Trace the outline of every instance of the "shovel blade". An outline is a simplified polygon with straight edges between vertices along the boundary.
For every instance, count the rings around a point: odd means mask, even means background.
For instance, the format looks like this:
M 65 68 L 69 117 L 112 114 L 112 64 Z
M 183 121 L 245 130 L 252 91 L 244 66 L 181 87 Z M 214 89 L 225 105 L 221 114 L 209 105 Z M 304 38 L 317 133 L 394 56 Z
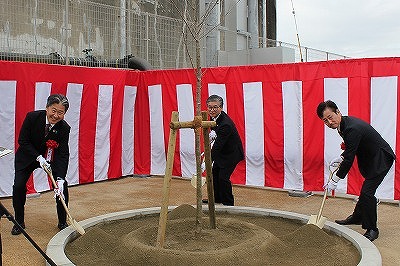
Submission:
M 85 231 L 83 227 L 74 219 L 70 217 L 68 217 L 69 222 L 70 224 L 79 234 L 84 235 L 85 233 Z
M 324 227 L 325 223 L 327 220 L 327 218 L 323 216 L 321 216 L 318 220 L 318 216 L 316 215 L 311 215 L 309 221 L 308 220 L 307 224 L 312 224 L 318 226 L 321 230 Z
M 195 175 L 192 175 L 191 181 L 191 185 L 195 188 L 197 188 L 197 175 L 193 174 Z M 201 186 L 204 186 L 205 182 L 206 184 L 206 179 L 205 177 L 201 177 Z
M 308 224 L 312 224 L 316 225 L 317 223 L 317 215 L 311 215 L 308 222 L 306 223 Z

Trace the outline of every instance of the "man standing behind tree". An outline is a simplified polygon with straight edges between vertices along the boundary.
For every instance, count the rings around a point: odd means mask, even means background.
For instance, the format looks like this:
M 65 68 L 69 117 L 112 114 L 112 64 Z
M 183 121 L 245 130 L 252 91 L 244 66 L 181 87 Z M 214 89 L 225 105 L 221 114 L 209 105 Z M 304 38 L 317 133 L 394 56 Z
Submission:
M 223 98 L 217 95 L 211 95 L 206 101 L 208 112 L 212 120 L 216 122 L 216 127 L 211 129 L 210 140 L 214 142 L 211 151 L 211 158 L 213 162 L 212 170 L 214 190 L 215 203 L 222 203 L 223 205 L 234 206 L 234 199 L 230 177 L 236 166 L 244 157 L 242 142 L 234 123 L 228 115 L 222 110 L 223 106 Z M 203 200 L 203 202 L 207 202 L 207 200 Z
M 31 111 L 27 114 L 20 131 L 18 141 L 19 146 L 15 155 L 15 173 L 13 189 L 13 204 L 15 215 L 15 220 L 20 224 L 22 228 L 25 228 L 24 211 L 24 207 L 26 200 L 26 185 L 29 178 L 33 171 L 37 168 L 42 167 L 43 169 L 51 167 L 54 177 L 57 177 L 57 181 L 58 190 L 55 190 L 57 207 L 58 221 L 58 228 L 61 230 L 67 227 L 66 218 L 66 212 L 58 196 L 63 196 L 67 205 L 68 203 L 68 194 L 67 183 L 65 179 L 67 171 L 69 159 L 69 148 L 68 143 L 69 139 L 70 127 L 64 119 L 65 114 L 68 109 L 69 105 L 67 98 L 63 95 L 59 94 L 53 94 L 48 97 L 46 106 L 46 110 Z M 11 232 L 14 236 L 21 233 L 18 227 L 14 225 Z

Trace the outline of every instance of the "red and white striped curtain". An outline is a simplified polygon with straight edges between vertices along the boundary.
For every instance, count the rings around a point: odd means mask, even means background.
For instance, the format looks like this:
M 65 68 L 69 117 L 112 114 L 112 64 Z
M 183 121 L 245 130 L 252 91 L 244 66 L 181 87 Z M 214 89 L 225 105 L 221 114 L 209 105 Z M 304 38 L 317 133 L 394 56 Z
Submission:
M 316 107 L 322 101 L 330 99 L 336 102 L 344 115 L 356 116 L 372 124 L 381 134 L 397 154 L 399 149 L 397 138 L 400 134 L 399 122 L 399 90 L 400 58 L 377 58 L 305 63 L 229 67 L 203 69 L 201 109 L 205 110 L 205 101 L 210 94 L 218 94 L 225 99 L 224 109 L 235 122 L 244 145 L 245 159 L 238 165 L 231 179 L 234 184 L 288 189 L 320 191 L 329 174 L 328 162 L 342 153 L 340 146 L 342 140 L 335 130 L 327 128 L 316 115 Z M 149 71 L 143 72 L 118 69 L 106 69 L 0 61 L 0 146 L 16 149 L 19 130 L 28 111 L 45 108 L 47 96 L 53 93 L 63 93 L 69 98 L 70 106 L 65 119 L 71 125 L 70 144 L 70 161 L 67 177 L 70 185 L 87 183 L 134 174 L 163 175 L 165 170 L 171 112 L 178 111 L 180 121 L 194 120 L 196 80 L 193 69 Z M 175 154 L 173 175 L 189 177 L 195 172 L 194 133 L 192 129 L 180 129 L 178 136 Z M 384 199 L 400 199 L 400 182 L 399 165 L 395 163 L 377 192 L 377 197 Z M 11 196 L 14 173 L 13 154 L 0 158 L 0 196 Z M 363 179 L 354 166 L 344 181 L 339 182 L 338 192 L 357 195 Z M 50 190 L 49 183 L 43 171 L 37 168 L 28 184 L 29 192 Z

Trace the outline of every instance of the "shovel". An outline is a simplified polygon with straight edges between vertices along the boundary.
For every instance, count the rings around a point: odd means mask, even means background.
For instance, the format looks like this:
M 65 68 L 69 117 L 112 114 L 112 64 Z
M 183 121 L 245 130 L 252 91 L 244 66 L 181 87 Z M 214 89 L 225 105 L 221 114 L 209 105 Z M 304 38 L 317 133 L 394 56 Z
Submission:
M 66 212 L 68 220 L 71 226 L 75 228 L 75 229 L 79 234 L 83 235 L 85 234 L 85 230 L 84 229 L 71 215 L 63 197 L 62 196 L 58 196 Z M 45 167 L 44 169 L 45 171 L 49 176 L 51 180 L 54 187 L 54 188 L 58 189 L 57 183 L 55 181 L 54 177 L 53 177 L 51 168 L 47 168 Z
M 191 185 L 195 188 L 197 188 L 197 175 L 195 174 L 193 174 L 191 180 Z M 201 188 L 206 182 L 206 177 L 201 176 Z M 201 165 L 203 165 L 204 162 L 205 164 L 205 152 L 203 152 L 201 153 L 202 161 Z M 212 148 L 213 144 L 215 140 L 215 139 L 210 142 L 210 148 Z M 203 172 L 206 170 L 202 171 Z
M 328 189 L 326 188 L 324 192 L 324 194 L 320 209 L 319 210 L 318 215 L 311 215 L 307 224 L 312 224 L 317 226 L 322 229 L 327 219 L 326 217 L 322 216 L 322 213 L 325 202 L 327 195 Z M 334 166 L 336 167 L 334 171 L 331 170 L 331 167 L 329 167 L 330 171 L 330 175 L 328 181 L 332 178 L 333 174 L 339 169 L 340 164 Z
M 195 188 L 197 188 L 197 175 L 195 174 L 193 174 L 191 180 L 191 185 Z M 201 177 L 201 186 L 203 187 L 206 182 L 206 178 L 202 176 Z
M 197 175 L 195 174 L 193 174 L 191 180 L 191 185 L 195 188 L 197 188 Z M 201 177 L 201 188 L 206 182 L 206 178 L 202 176 Z M 201 153 L 202 161 L 201 165 L 203 165 L 205 162 L 204 152 Z M 203 170 L 202 172 L 204 172 Z

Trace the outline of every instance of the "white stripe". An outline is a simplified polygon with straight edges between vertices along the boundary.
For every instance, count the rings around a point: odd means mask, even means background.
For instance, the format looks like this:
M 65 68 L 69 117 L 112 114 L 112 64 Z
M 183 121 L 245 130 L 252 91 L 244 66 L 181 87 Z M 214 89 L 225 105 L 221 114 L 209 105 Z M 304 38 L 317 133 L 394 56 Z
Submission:
M 397 82 L 398 84 L 397 76 L 393 76 L 389 77 L 371 77 L 371 124 L 389 144 L 393 150 L 395 150 L 396 144 L 396 131 L 397 125 L 396 121 L 397 107 Z M 384 199 L 394 199 L 394 163 L 391 169 L 386 176 L 376 192 L 376 197 Z
M 245 137 L 246 171 L 246 185 L 259 186 L 265 186 L 264 178 L 265 174 L 264 159 L 264 122 L 263 111 L 262 82 L 243 83 L 244 105 L 245 127 Z
M 184 177 L 190 177 L 196 172 L 195 149 L 195 137 L 194 130 L 185 128 L 179 130 L 180 142 L 180 156 L 182 175 Z M 192 121 L 194 117 L 194 109 L 192 88 L 192 84 L 181 84 L 176 86 L 177 92 L 177 98 L 179 117 L 179 121 Z
M 337 105 L 342 115 L 347 116 L 348 114 L 348 78 L 324 78 L 324 100 L 330 100 L 334 101 Z M 325 166 L 324 175 L 325 184 L 329 178 L 330 174 L 329 165 L 332 160 L 340 156 L 342 152 L 340 145 L 343 141 L 337 131 L 329 128 L 325 125 L 324 148 L 324 158 Z M 347 175 L 344 180 L 339 182 L 336 191 L 342 193 L 347 193 Z
M 52 84 L 47 82 L 38 82 L 36 83 L 35 100 L 35 110 L 42 110 L 46 108 L 47 99 L 51 92 L 51 88 Z
M 0 102 L 0 146 L 9 149 L 14 150 L 15 136 L 15 129 L 16 95 L 16 81 L 0 81 L 0 89 L 1 93 Z M 1 178 L 0 179 L 0 196 L 8 196 L 12 195 L 12 188 L 14 177 L 14 152 L 0 159 Z
M 208 86 L 208 90 L 209 96 L 212 95 L 217 95 L 223 98 L 224 102 L 223 109 L 223 111 L 227 113 L 226 94 L 226 86 L 225 84 L 221 84 L 209 83 Z
M 134 174 L 134 116 L 137 87 L 135 86 L 125 86 L 124 91 L 123 107 L 122 130 L 122 176 Z
M 302 81 L 288 81 L 282 83 L 283 104 L 284 136 L 284 189 L 294 189 L 303 190 L 303 185 L 302 169 L 303 163 L 303 133 L 302 88 Z
M 52 84 L 47 82 L 37 82 L 36 84 L 35 99 L 35 110 L 44 110 L 46 107 L 47 99 L 51 92 L 51 88 Z M 48 178 L 44 171 L 41 169 L 36 169 L 33 173 L 33 177 L 34 187 L 37 192 L 46 191 L 50 189 L 49 183 L 48 182 Z
M 162 96 L 161 85 L 153 85 L 148 87 L 149 98 L 150 118 L 150 128 L 151 148 L 150 146 L 151 154 L 151 165 L 150 174 L 157 175 L 163 175 L 165 172 L 166 164 L 166 160 L 164 138 L 163 114 L 162 107 L 163 107 L 162 100 Z
M 69 139 L 69 148 L 70 150 L 69 165 L 66 178 L 69 185 L 79 184 L 79 138 L 81 107 L 82 98 L 83 90 L 83 84 L 79 84 L 69 83 L 67 86 L 66 98 L 67 97 L 70 105 L 68 110 L 65 115 L 65 120 L 71 127 Z
M 111 117 L 112 106 L 113 90 L 113 85 L 99 85 L 98 107 L 97 112 L 95 143 L 94 166 L 94 180 L 97 181 L 104 180 L 108 178 L 108 174 L 110 154 L 110 139 Z

